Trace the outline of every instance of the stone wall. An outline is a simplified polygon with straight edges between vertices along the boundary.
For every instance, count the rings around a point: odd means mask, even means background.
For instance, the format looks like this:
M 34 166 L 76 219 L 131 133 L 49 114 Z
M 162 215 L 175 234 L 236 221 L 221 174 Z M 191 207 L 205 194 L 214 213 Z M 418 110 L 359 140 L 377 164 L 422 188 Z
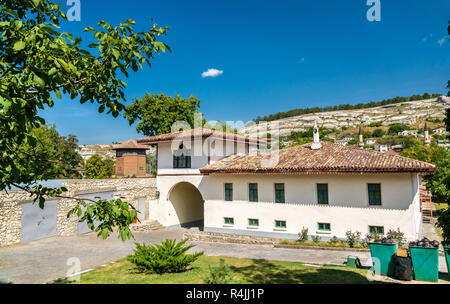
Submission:
M 129 178 L 127 179 L 113 179 L 65 181 L 61 184 L 69 190 L 62 195 L 70 197 L 76 197 L 83 198 L 83 194 L 88 194 L 106 192 L 114 192 L 114 198 L 120 198 L 138 208 L 138 198 L 146 198 L 147 210 L 149 201 L 156 198 L 156 182 L 154 178 Z M 22 209 L 21 204 L 31 202 L 31 197 L 27 192 L 21 191 L 2 191 L 0 194 L 0 246 L 5 246 L 15 244 L 21 242 L 21 224 Z M 78 200 L 63 198 L 59 198 L 57 206 L 57 218 L 56 222 L 57 230 L 57 235 L 66 236 L 77 234 L 78 220 L 76 214 L 67 219 L 67 214 L 76 204 Z M 148 213 L 144 216 L 148 219 Z
M 199 231 L 199 229 L 194 227 L 189 230 L 183 234 L 183 239 L 188 239 L 191 241 L 209 242 L 226 243 L 251 244 L 268 244 L 272 245 L 281 243 L 279 238 L 273 238 L 261 237 L 246 235 L 231 234 L 210 232 Z

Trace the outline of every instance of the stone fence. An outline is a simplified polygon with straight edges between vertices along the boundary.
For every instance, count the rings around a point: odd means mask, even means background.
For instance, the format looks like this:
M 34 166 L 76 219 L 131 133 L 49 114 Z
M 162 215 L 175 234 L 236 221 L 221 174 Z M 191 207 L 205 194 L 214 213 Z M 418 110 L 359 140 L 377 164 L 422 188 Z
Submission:
M 30 225 L 35 225 L 35 229 L 40 229 L 40 223 L 45 222 L 45 232 L 40 235 L 53 236 L 55 235 L 64 236 L 76 235 L 78 232 L 78 218 L 75 214 L 67 219 L 67 212 L 77 205 L 77 200 L 64 198 L 48 198 L 46 202 L 48 202 L 49 209 L 39 210 L 37 206 L 32 206 L 32 199 L 29 193 L 22 191 L 0 191 L 0 246 L 5 246 L 20 243 L 29 238 L 24 238 L 24 228 L 30 229 Z M 61 185 L 69 190 L 62 194 L 65 196 L 83 198 L 85 195 L 91 198 L 97 193 L 112 193 L 114 198 L 119 198 L 131 204 L 139 210 L 138 199 L 145 199 L 145 220 L 148 216 L 149 200 L 156 199 L 156 182 L 154 178 L 128 178 L 126 179 L 72 180 L 63 181 Z M 48 215 L 48 211 L 51 209 L 50 202 L 55 202 L 54 212 Z M 31 210 L 36 209 L 25 217 L 23 217 L 24 210 Z M 37 201 L 34 205 L 38 205 Z

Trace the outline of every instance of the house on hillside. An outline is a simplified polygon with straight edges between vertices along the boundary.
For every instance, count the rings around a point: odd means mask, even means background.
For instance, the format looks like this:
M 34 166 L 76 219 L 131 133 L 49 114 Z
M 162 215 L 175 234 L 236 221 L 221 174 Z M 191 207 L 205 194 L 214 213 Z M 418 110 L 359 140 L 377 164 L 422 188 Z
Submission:
M 435 167 L 428 163 L 375 151 L 320 141 L 317 126 L 314 133 L 314 142 L 281 150 L 268 150 L 261 147 L 266 143 L 257 139 L 212 130 L 198 129 L 143 138 L 138 140 L 139 144 L 157 146 L 157 172 L 156 183 L 159 197 L 148 204 L 148 218 L 159 221 L 164 227 L 198 226 L 208 232 L 213 232 L 255 236 L 296 239 L 303 226 L 309 229 L 309 234 L 319 236 L 324 240 L 336 236 L 343 239 L 347 230 L 358 231 L 364 234 L 375 231 L 386 233 L 390 229 L 400 229 L 408 239 L 417 239 L 421 231 L 419 187 L 421 180 L 420 174 L 433 172 Z
M 405 130 L 401 132 L 398 132 L 398 135 L 401 136 L 413 136 L 417 137 L 418 135 L 418 130 Z

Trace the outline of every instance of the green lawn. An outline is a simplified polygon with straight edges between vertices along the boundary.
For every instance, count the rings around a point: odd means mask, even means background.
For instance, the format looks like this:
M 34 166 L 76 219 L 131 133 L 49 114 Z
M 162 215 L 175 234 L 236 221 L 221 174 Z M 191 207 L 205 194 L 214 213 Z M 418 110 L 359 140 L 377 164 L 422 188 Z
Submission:
M 167 274 L 159 275 L 138 273 L 130 262 L 124 259 L 112 264 L 81 275 L 81 281 L 76 283 L 89 284 L 180 284 L 193 283 L 191 284 L 203 283 L 203 278 L 209 274 L 209 269 L 207 265 L 218 266 L 221 258 L 232 268 L 234 275 L 232 283 L 246 283 L 277 284 L 281 283 L 302 284 L 335 283 L 341 284 L 350 283 L 372 283 L 365 278 L 367 271 L 366 269 L 358 269 L 342 266 L 324 266 L 320 267 L 306 266 L 302 263 L 296 262 L 272 261 L 223 257 L 201 256 L 193 265 L 192 269 L 182 273 Z M 54 283 L 71 283 L 66 280 Z

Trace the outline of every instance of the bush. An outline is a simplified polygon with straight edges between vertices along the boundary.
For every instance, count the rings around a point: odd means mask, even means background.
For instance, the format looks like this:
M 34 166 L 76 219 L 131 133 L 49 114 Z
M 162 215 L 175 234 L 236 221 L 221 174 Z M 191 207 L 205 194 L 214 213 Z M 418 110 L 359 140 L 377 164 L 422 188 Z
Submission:
M 386 233 L 386 238 L 388 239 L 392 239 L 397 241 L 399 245 L 400 245 L 404 244 L 405 240 L 404 235 L 404 233 L 400 231 L 399 227 L 397 230 L 389 230 L 387 234 Z
M 335 236 L 334 236 L 327 241 L 331 244 L 336 244 L 342 242 Z
M 225 284 L 229 283 L 232 279 L 233 277 L 233 273 L 229 266 L 227 265 L 223 259 L 220 259 L 220 265 L 217 267 L 212 267 L 209 265 L 210 276 L 204 278 L 203 280 L 205 284 Z
M 194 254 L 186 254 L 187 251 L 195 245 L 189 245 L 185 246 L 187 239 L 177 243 L 175 239 L 171 240 L 167 239 L 160 244 L 148 245 L 136 243 L 136 249 L 134 250 L 134 254 L 128 257 L 129 261 L 135 265 L 140 271 L 147 273 L 155 273 L 159 274 L 168 273 L 175 273 L 187 270 L 187 267 L 200 257 L 204 252 L 198 252 Z
M 450 207 L 447 207 L 446 209 L 442 211 L 438 219 L 438 221 L 436 225 L 441 228 L 442 228 L 442 235 L 443 241 L 442 243 L 447 246 L 450 246 Z
M 312 236 L 311 238 L 314 243 L 319 243 L 321 239 L 321 237 L 319 236 Z
M 361 242 L 361 238 L 360 240 L 361 234 L 362 233 L 358 232 L 359 231 L 353 232 L 350 230 L 346 232 L 346 236 L 347 236 L 346 242 L 347 242 L 350 248 L 354 248 L 356 244 L 362 243 Z
M 300 242 L 304 242 L 308 240 L 308 228 L 303 227 L 300 233 L 298 233 L 299 238 L 298 241 Z

